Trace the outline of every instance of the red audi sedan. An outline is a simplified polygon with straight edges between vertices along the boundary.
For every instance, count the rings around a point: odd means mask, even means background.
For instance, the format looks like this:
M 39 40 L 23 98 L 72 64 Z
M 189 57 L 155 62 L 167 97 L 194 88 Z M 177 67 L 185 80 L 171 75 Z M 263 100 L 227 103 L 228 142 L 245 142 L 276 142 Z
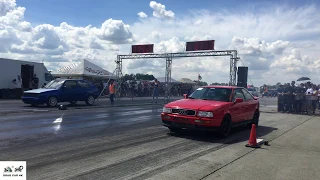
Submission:
M 178 132 L 182 129 L 209 130 L 217 130 L 222 137 L 226 137 L 231 133 L 231 128 L 237 125 L 241 125 L 246 124 L 250 125 L 254 124 L 258 125 L 260 113 L 259 108 L 259 98 L 254 96 L 248 92 L 245 88 L 232 86 L 205 86 L 195 90 L 190 96 L 184 95 L 184 99 L 178 100 L 167 104 L 163 107 L 163 111 L 161 114 L 162 124 L 174 132 Z

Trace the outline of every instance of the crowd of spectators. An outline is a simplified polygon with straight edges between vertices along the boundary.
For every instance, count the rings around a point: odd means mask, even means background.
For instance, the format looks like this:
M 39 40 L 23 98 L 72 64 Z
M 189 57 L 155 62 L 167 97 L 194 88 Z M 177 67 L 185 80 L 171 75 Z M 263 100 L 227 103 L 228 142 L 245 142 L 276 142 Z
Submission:
M 297 84 L 293 80 L 290 85 L 290 83 L 286 83 L 283 85 L 279 85 L 278 90 L 277 88 L 278 102 L 278 112 L 300 113 L 315 114 L 317 108 L 318 110 L 320 106 L 319 98 L 320 96 L 319 90 L 320 88 L 320 85 L 317 85 L 310 82 Z M 263 93 L 268 95 L 268 89 L 266 85 L 264 85 Z
M 151 97 L 153 94 L 154 86 L 154 82 L 148 81 L 137 81 L 131 80 L 133 81 L 125 81 L 120 84 L 120 92 L 117 92 L 118 96 L 123 97 Z M 171 96 L 183 96 L 183 94 L 188 94 L 192 93 L 195 89 L 196 86 L 192 84 L 174 83 L 176 84 L 171 84 L 169 88 L 170 90 Z M 165 96 L 166 84 L 160 82 L 159 85 L 158 90 L 159 96 Z M 98 82 L 100 83 L 95 83 L 96 86 L 102 91 L 102 90 L 104 86 L 108 86 L 109 85 L 104 82 Z M 108 89 L 106 87 L 103 93 L 104 95 L 108 95 L 109 94 Z

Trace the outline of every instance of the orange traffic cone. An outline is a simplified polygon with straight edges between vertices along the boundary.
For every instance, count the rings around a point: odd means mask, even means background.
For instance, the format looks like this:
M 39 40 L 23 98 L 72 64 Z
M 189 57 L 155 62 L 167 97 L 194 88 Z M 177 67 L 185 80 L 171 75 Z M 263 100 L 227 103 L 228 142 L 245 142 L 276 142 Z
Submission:
M 256 125 L 254 124 L 252 124 L 252 127 L 249 140 L 248 145 L 247 143 L 246 147 L 258 148 L 262 147 L 260 146 L 262 142 L 260 139 L 259 145 L 257 142 L 256 133 Z

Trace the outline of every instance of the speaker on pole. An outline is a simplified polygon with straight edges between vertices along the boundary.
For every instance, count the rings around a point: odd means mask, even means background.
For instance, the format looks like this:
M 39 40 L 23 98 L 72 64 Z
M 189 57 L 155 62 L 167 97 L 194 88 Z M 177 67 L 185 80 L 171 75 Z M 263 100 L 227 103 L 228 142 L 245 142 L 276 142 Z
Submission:
M 248 71 L 248 67 L 247 67 L 241 66 L 243 67 L 238 67 L 237 78 L 238 76 L 237 82 L 237 86 L 247 88 Z

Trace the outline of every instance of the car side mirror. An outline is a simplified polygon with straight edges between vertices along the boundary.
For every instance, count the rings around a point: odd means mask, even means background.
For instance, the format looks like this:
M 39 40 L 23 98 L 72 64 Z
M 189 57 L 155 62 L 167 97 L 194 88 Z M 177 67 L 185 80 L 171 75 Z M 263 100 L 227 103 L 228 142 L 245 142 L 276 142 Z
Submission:
M 256 97 L 255 95 L 254 100 L 259 100 L 259 97 Z
M 244 101 L 242 98 L 236 98 L 235 101 L 235 103 L 240 103 Z
M 183 94 L 184 99 L 188 99 L 188 94 Z

